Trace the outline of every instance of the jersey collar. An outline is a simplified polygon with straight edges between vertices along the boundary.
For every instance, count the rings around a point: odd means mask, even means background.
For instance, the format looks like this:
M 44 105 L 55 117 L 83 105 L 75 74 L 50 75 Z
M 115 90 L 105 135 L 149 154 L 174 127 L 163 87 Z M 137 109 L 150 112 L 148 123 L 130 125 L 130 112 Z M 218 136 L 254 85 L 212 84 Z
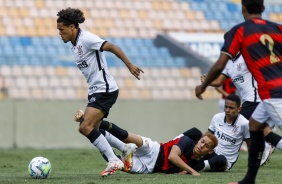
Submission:
M 79 27 L 78 30 L 75 40 L 73 47 L 74 46 L 78 45 L 77 44 L 77 42 L 81 32 L 81 29 Z
M 237 115 L 237 116 L 231 124 L 231 126 L 234 126 L 240 114 Z M 224 123 L 230 124 L 227 122 L 226 121 L 226 115 L 224 118 Z

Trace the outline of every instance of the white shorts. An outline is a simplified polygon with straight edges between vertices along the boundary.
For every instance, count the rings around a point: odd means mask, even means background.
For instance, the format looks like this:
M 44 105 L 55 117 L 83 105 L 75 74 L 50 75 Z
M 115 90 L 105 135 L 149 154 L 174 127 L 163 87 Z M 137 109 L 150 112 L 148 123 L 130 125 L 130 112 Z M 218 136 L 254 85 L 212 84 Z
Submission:
M 158 142 L 154 141 L 153 142 L 150 138 L 142 137 L 141 135 L 141 137 L 143 141 L 143 145 L 139 148 L 136 151 L 133 155 L 133 162 L 132 167 L 130 173 L 136 173 L 145 174 L 152 173 L 154 169 L 156 161 L 157 160 L 160 148 L 160 144 Z
M 268 123 L 270 127 L 274 127 L 276 124 L 282 131 L 282 99 L 280 98 L 271 98 L 273 99 L 268 99 L 261 101 L 252 115 L 252 118 L 261 123 L 267 122 Z

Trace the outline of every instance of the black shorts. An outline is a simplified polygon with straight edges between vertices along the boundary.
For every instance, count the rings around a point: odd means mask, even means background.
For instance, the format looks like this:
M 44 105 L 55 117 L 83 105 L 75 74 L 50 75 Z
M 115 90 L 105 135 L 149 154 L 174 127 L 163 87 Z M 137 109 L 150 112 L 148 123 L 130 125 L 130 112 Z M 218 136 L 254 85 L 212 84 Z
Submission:
M 102 110 L 105 114 L 103 118 L 107 118 L 107 117 L 109 113 L 110 109 L 112 106 L 116 101 L 118 96 L 119 90 L 117 90 L 112 92 L 106 93 L 95 93 L 91 95 L 88 95 L 88 102 L 87 107 L 91 107 Z
M 249 120 L 252 114 L 253 113 L 260 102 L 255 102 L 245 101 L 242 105 L 240 113 L 241 114 L 247 119 Z

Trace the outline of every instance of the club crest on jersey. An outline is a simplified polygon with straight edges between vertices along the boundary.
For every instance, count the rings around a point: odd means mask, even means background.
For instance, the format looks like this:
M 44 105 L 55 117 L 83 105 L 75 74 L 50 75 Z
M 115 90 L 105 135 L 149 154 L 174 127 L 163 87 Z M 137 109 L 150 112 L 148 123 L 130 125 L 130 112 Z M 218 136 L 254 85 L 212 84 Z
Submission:
M 239 127 L 240 126 L 234 125 L 233 128 L 233 133 L 238 133 Z
M 80 45 L 79 44 L 77 48 L 78 50 L 78 55 L 82 55 L 83 53 L 82 46 Z
M 242 69 L 242 63 L 238 63 L 237 66 L 237 71 L 243 70 Z

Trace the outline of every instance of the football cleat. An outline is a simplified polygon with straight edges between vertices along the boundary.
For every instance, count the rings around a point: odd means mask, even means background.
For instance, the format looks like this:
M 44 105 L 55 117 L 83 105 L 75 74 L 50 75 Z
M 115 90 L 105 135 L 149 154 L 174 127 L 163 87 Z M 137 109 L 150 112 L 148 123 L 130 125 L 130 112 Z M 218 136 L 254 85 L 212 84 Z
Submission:
M 274 147 L 269 143 L 265 142 L 265 147 L 262 157 L 260 165 L 261 166 L 265 165 L 268 160 L 269 160 L 270 156 L 273 152 L 275 148 L 276 147 Z
M 107 176 L 112 174 L 118 170 L 122 170 L 124 166 L 123 162 L 117 158 L 118 159 L 113 160 L 108 162 L 107 165 L 106 169 L 102 172 L 101 172 L 100 176 L 103 177 Z
M 124 149 L 122 152 L 122 161 L 124 164 L 124 166 L 123 171 L 125 172 L 129 172 L 131 170 L 132 166 L 133 158 L 133 154 L 136 150 L 137 149 L 137 145 L 133 143 L 128 143 L 130 144 L 125 144 Z

